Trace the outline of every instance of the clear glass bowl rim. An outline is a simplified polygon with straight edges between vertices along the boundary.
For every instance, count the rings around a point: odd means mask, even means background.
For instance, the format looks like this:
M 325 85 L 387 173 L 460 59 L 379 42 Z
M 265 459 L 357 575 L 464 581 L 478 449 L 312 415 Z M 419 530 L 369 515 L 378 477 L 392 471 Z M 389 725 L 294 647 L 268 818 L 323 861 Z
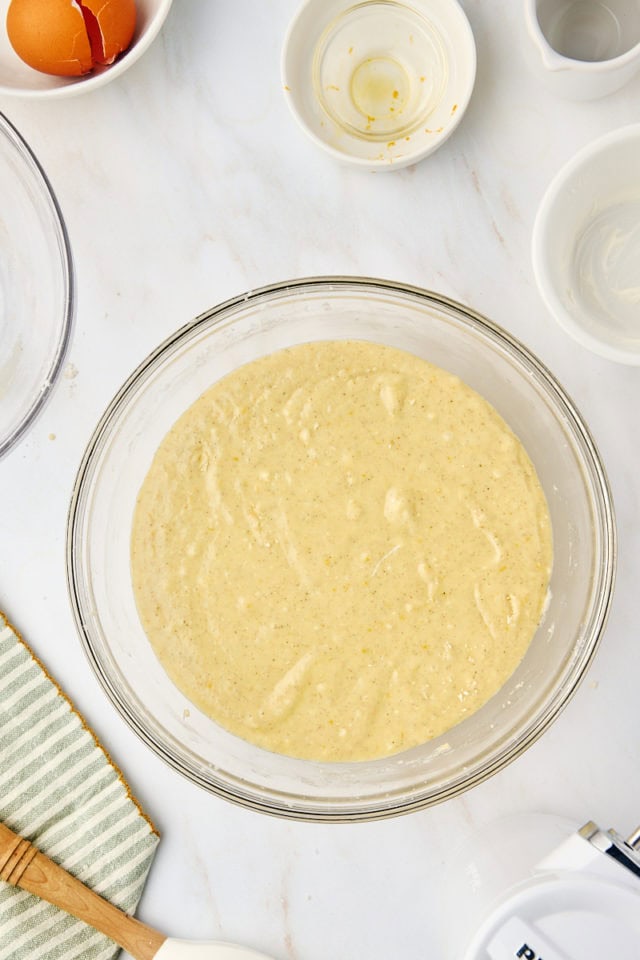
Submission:
M 67 520 L 66 553 L 67 582 L 73 615 L 83 648 L 100 684 L 117 710 L 141 740 L 174 769 L 199 786 L 238 805 L 288 819 L 321 822 L 350 822 L 383 819 L 428 807 L 457 796 L 491 777 L 518 757 L 542 735 L 574 695 L 596 653 L 607 621 L 615 584 L 617 538 L 613 502 L 606 473 L 591 434 L 573 402 L 547 367 L 520 341 L 477 311 L 441 294 L 412 285 L 382 279 L 344 275 L 306 277 L 255 288 L 208 309 L 170 335 L 136 367 L 113 398 L 100 419 L 86 447 L 73 488 Z M 594 601 L 586 626 L 584 647 L 563 687 L 557 688 L 520 737 L 465 776 L 454 780 L 438 792 L 416 789 L 403 797 L 391 796 L 354 809 L 326 807 L 323 803 L 276 795 L 275 791 L 257 797 L 258 787 L 246 792 L 235 783 L 215 782 L 183 764 L 137 720 L 115 683 L 103 669 L 84 620 L 76 550 L 83 507 L 93 463 L 108 440 L 111 423 L 128 402 L 130 391 L 155 372 L 173 350 L 205 327 L 221 323 L 240 306 L 322 289 L 332 292 L 374 291 L 402 296 L 454 312 L 460 322 L 504 350 L 540 382 L 564 419 L 579 449 L 596 505 L 594 524 L 602 555 Z
M 59 203 L 49 180 L 36 156 L 20 133 L 4 114 L 0 111 L 0 132 L 20 156 L 34 181 L 38 184 L 40 197 L 48 207 L 56 228 L 55 244 L 59 253 L 59 262 L 62 274 L 64 296 L 61 306 L 63 318 L 57 343 L 50 360 L 49 370 L 44 378 L 39 392 L 16 425 L 6 437 L 0 437 L 0 459 L 23 437 L 43 408 L 59 375 L 71 337 L 75 310 L 75 277 L 69 236 Z

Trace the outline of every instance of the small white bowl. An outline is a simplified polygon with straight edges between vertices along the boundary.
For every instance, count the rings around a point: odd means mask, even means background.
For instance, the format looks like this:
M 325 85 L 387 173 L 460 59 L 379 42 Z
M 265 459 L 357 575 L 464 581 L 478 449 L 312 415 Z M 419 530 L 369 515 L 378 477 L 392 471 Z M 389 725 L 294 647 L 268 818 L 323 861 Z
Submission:
M 586 146 L 563 167 L 551 182 L 540 205 L 533 230 L 532 245 L 533 268 L 540 291 L 549 309 L 561 326 L 582 345 L 608 359 L 627 364 L 640 365 L 640 123 L 615 130 Z
M 171 8 L 172 0 L 136 0 L 137 17 L 135 33 L 129 48 L 110 66 L 97 66 L 92 72 L 79 77 L 59 77 L 42 73 L 30 67 L 19 58 L 10 44 L 6 30 L 6 18 L 9 0 L 0 0 L 0 95 L 16 96 L 25 98 L 64 97 L 84 93 L 108 83 L 120 75 L 144 53 L 158 34 Z
M 468 21 L 457 0 L 366 0 L 360 3 L 346 0 L 306 0 L 292 21 L 285 39 L 282 58 L 282 79 L 287 101 L 297 122 L 313 141 L 337 159 L 367 170 L 397 169 L 414 163 L 436 150 L 458 126 L 470 99 L 475 80 L 476 54 L 473 35 Z

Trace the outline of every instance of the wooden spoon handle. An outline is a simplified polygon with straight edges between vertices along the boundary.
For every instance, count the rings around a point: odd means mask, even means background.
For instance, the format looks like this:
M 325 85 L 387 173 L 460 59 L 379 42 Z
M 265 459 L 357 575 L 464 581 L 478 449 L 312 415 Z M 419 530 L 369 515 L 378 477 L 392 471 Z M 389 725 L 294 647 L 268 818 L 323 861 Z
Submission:
M 39 851 L 27 841 L 0 823 L 0 880 L 21 888 L 45 900 L 90 925 L 113 940 L 138 960 L 151 960 L 167 938 L 163 935 L 128 915 L 101 897 Z

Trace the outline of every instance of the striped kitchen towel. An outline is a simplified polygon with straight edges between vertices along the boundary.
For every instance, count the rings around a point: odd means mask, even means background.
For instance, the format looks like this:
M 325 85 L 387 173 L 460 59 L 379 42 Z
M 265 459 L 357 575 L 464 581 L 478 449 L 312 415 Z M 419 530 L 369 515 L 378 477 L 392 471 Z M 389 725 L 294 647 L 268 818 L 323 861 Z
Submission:
M 131 795 L 123 777 L 67 699 L 4 616 L 0 612 L 0 819 L 100 894 L 129 913 L 136 909 L 159 838 L 154 828 Z M 0 960 L 110 960 L 119 950 L 110 939 L 32 895 L 0 882 Z

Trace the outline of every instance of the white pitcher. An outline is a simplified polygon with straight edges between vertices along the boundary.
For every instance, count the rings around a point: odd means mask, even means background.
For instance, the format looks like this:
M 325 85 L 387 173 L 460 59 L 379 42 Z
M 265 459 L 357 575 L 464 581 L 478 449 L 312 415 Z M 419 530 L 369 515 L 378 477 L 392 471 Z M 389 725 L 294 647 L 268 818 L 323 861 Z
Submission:
M 631 79 L 640 67 L 640 0 L 525 0 L 525 24 L 531 41 L 529 60 L 543 83 L 559 96 L 575 100 L 588 100 L 604 96 L 618 89 Z

